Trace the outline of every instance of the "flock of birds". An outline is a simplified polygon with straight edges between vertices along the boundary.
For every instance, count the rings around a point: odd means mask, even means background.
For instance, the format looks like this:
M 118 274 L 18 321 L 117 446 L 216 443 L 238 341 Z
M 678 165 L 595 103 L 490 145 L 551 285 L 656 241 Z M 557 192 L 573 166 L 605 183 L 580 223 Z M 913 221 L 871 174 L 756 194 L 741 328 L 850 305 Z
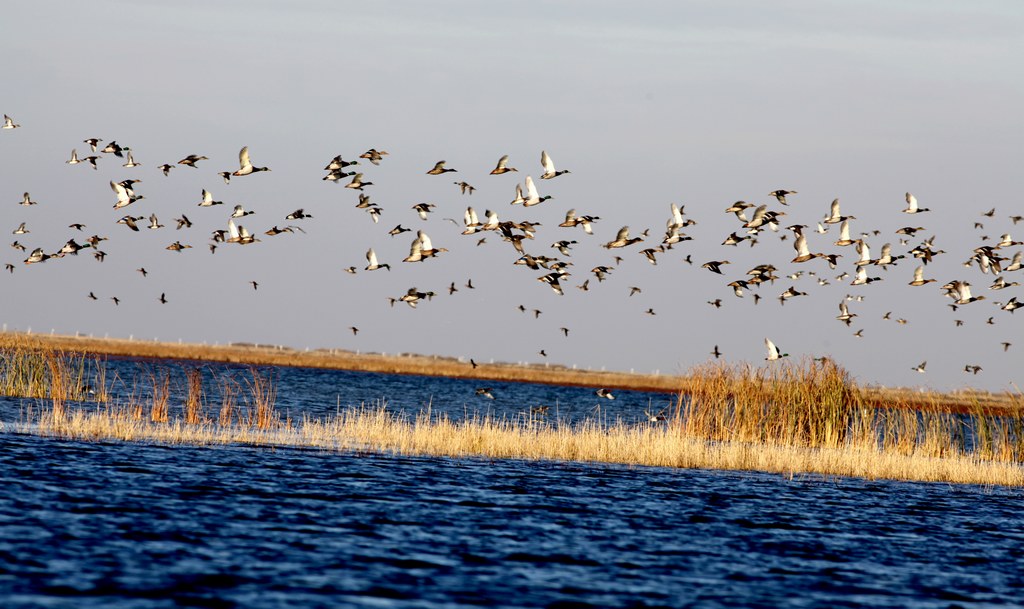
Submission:
M 790 242 L 795 255 L 788 261 L 765 262 L 726 277 L 732 263 L 726 258 L 696 261 L 706 272 L 722 275 L 723 295 L 707 302 L 717 310 L 728 299 L 750 297 L 756 305 L 777 281 L 788 280 L 789 287 L 774 297 L 781 303 L 808 296 L 809 287 L 798 289 L 799 281 L 825 286 L 834 282 L 863 287 L 886 279 L 921 288 L 935 282 L 953 312 L 987 299 L 972 290 L 972 282 L 960 277 L 938 279 L 926 276 L 933 259 L 945 253 L 920 220 L 928 212 L 909 191 L 905 196 L 906 224 L 887 237 L 879 230 L 855 230 L 857 217 L 843 211 L 837 198 L 820 219 L 805 224 L 785 221 L 798 192 L 780 188 L 767 194 L 767 203 L 736 202 L 721 210 L 735 217 L 734 230 L 721 241 L 719 248 L 757 247 L 768 237 Z M 540 222 L 508 219 L 495 206 L 480 215 L 472 205 L 465 208 L 461 222 L 446 217 L 479 247 L 488 240 L 506 242 L 511 263 L 536 273 L 535 280 L 562 297 L 574 273 L 573 249 L 594 236 L 600 217 L 568 208 L 551 243 L 538 237 Z M 651 229 L 633 233 L 628 225 L 615 230 L 615 237 L 599 244 L 607 251 L 607 261 L 592 268 L 573 287 L 584 292 L 592 290 L 591 280 L 601 283 L 609 279 L 630 250 L 655 267 L 673 252 L 681 252 L 681 264 L 695 265 L 688 229 L 698 223 L 686 215 L 684 206 L 671 203 L 663 235 L 651 235 Z M 983 234 L 963 262 L 964 271 L 990 277 L 986 289 L 998 293 L 1020 285 L 1006 277 L 1024 266 L 1022 243 L 1005 233 L 995 240 Z M 371 200 L 373 183 L 363 171 L 387 162 L 388 152 L 371 148 L 350 161 L 339 155 L 326 162 L 323 179 L 355 192 L 356 208 L 366 212 L 374 225 L 380 221 L 384 208 Z M 218 228 L 210 233 L 206 247 L 212 255 L 221 247 L 258 244 L 265 237 L 306 232 L 300 225 L 314 216 L 301 207 L 283 217 L 288 224 L 274 225 L 261 233 L 249 231 L 241 222 L 254 212 L 237 203 Z M 366 250 L 364 272 L 390 271 L 394 264 L 421 264 L 442 256 L 450 250 L 436 246 L 426 230 L 408 228 L 399 223 L 385 233 L 393 238 L 409 232 L 414 237 L 402 262 L 382 262 L 374 248 Z M 121 216 L 115 222 L 134 232 L 165 229 L 156 213 L 133 215 L 132 206 L 146 197 L 136 190 L 141 179 L 110 180 L 112 208 Z M 67 165 L 83 165 L 95 169 L 114 160 L 127 170 L 140 166 L 130 147 L 97 138 L 83 139 L 91 154 L 79 156 L 77 147 L 72 150 Z M 101 244 L 109 238 L 96 233 L 84 238 L 74 236 L 58 247 L 33 246 L 22 262 L 27 265 L 49 262 L 86 251 L 102 262 L 106 255 Z M 534 207 L 549 201 L 529 174 L 510 189 L 512 211 Z M 215 173 L 226 183 L 272 170 L 253 163 L 248 146 L 239 151 L 238 169 Z M 866 297 L 856 291 L 840 300 L 836 319 L 862 338 L 863 328 L 853 329 L 857 304 Z M 413 286 L 386 299 L 392 308 L 399 302 L 413 308 L 437 296 L 437 292 Z M 196 171 L 209 158 L 191 153 L 177 161 L 155 167 L 167 178 L 183 168 Z M 542 150 L 539 181 L 549 181 L 571 173 L 557 168 L 552 157 Z M 987 324 L 996 324 L 996 316 L 1024 306 L 1014 295 L 994 301 Z M 26 252 L 31 228 L 23 221 L 14 228 L 13 248 Z M 511 166 L 509 155 L 501 156 L 489 175 L 526 174 Z M 410 207 L 421 222 L 430 220 L 439 207 L 433 203 L 418 203 Z M 458 173 L 442 159 L 426 170 L 425 175 L 440 176 Z M 226 205 L 205 188 L 195 206 L 205 208 Z M 789 356 L 765 336 L 766 360 L 773 361 Z M 453 183 L 459 196 L 472 197 L 477 188 L 461 178 Z M 193 221 L 184 212 L 173 220 L 176 232 L 192 229 Z M 167 245 L 165 249 L 179 253 L 194 247 L 183 238 Z M 894 273 L 884 278 L 877 273 L 897 266 L 914 267 L 903 276 Z M 447 289 L 449 296 L 462 289 L 475 289 L 471 278 L 461 289 L 452 282 Z M 978 375 L 982 366 L 967 361 L 964 372 Z M 3 130 L 20 128 L 11 117 L 4 115 Z M 19 203 L 25 207 L 38 204 L 27 191 Z M 909 320 L 886 313 L 884 319 L 905 325 Z M 870 243 L 877 238 L 888 241 L 875 251 Z M 70 223 L 70 230 L 85 231 L 84 223 Z M 910 369 L 924 374 L 927 360 Z M 639 286 L 629 286 L 629 296 L 643 292 Z M 353 264 L 343 269 L 353 275 L 360 270 Z M 716 344 L 710 354 L 717 359 L 722 353 Z M 614 400 L 612 393 L 602 390 L 597 395 Z M 994 218 L 997 210 L 991 209 L 980 216 Z M 1009 218 L 1015 226 L 1023 217 L 1013 214 Z M 479 395 L 492 398 L 489 389 L 480 389 Z M 163 292 L 157 300 L 166 305 L 168 296 Z M 1012 343 L 1003 341 L 1000 348 L 1007 352 Z M 974 228 L 985 229 L 982 217 Z M 257 281 L 250 281 L 253 290 L 260 288 Z M 569 327 L 559 328 L 567 338 Z M 643 313 L 655 316 L 653 307 Z M 16 265 L 5 265 L 12 274 Z

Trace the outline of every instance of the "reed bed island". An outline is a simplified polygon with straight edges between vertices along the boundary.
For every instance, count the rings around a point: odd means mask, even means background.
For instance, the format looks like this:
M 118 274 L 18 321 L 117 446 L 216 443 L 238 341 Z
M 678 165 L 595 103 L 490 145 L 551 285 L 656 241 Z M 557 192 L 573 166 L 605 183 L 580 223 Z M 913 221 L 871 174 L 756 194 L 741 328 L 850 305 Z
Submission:
M 639 423 L 597 417 L 570 423 L 526 410 L 521 417 L 473 416 L 457 421 L 429 410 L 413 414 L 394 412 L 384 403 L 341 409 L 329 417 L 291 419 L 275 409 L 276 389 L 268 373 L 253 366 L 244 380 L 208 379 L 219 386 L 215 396 L 205 393 L 200 369 L 188 371 L 183 399 L 171 402 L 168 376 L 156 374 L 140 381 L 150 387 L 145 396 L 116 401 L 105 392 L 103 353 L 97 349 L 66 349 L 57 339 L 4 335 L 0 350 L 0 394 L 36 398 L 17 421 L 4 423 L 5 431 L 83 440 L 305 447 L 354 454 L 365 452 L 501 459 L 543 459 L 669 467 L 767 471 L 788 475 L 811 474 L 1012 486 L 1024 486 L 1024 398 L 1019 394 L 915 394 L 907 401 L 905 392 L 865 391 L 835 362 L 828 359 L 778 362 L 771 366 L 712 363 L 696 367 L 683 377 L 652 377 L 664 383 L 675 382 L 675 407 Z M 125 356 L 167 357 L 140 349 Z M 172 352 L 170 356 L 193 360 L 204 358 Z M 593 373 L 563 372 L 585 377 Z

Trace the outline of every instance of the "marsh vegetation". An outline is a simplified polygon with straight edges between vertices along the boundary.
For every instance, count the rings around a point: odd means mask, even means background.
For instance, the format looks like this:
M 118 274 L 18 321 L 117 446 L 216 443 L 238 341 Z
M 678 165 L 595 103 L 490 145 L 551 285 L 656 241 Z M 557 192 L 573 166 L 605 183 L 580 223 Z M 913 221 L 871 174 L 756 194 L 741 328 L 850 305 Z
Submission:
M 118 399 L 111 399 L 102 356 L 53 349 L 28 339 L 0 350 L 0 386 L 6 394 L 34 398 L 18 422 L 8 424 L 7 430 L 65 438 L 215 445 L 300 446 L 335 451 L 514 459 L 541 459 L 677 467 L 767 471 L 791 475 L 799 473 L 983 484 L 1024 485 L 1024 401 L 1012 394 L 998 404 L 959 399 L 953 409 L 947 396 L 922 394 L 904 401 L 897 392 L 887 400 L 860 390 L 843 368 L 830 359 L 784 362 L 769 366 L 710 363 L 691 370 L 673 406 L 646 414 L 640 424 L 599 409 L 585 420 L 567 421 L 545 412 L 524 411 L 520 416 L 471 415 L 458 420 L 429 406 L 417 412 L 392 409 L 386 401 L 341 408 L 328 417 L 295 416 L 279 413 L 273 369 L 249 367 L 242 376 L 205 377 L 201 367 L 186 368 L 183 392 L 171 392 L 171 375 L 158 367 L 145 378 L 131 381 L 145 388 Z

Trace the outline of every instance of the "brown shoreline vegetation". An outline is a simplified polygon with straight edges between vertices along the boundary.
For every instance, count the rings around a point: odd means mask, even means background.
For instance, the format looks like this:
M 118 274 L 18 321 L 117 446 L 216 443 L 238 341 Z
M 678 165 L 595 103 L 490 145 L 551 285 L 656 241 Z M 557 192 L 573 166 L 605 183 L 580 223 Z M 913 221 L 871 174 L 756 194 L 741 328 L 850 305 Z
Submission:
M 880 405 L 877 396 L 867 396 L 834 361 L 809 359 L 768 367 L 708 363 L 689 371 L 675 408 L 642 424 L 589 420 L 576 423 L 557 422 L 535 413 L 508 420 L 477 416 L 461 422 L 427 411 L 411 417 L 390 411 L 386 404 L 347 409 L 323 419 L 284 420 L 275 409 L 276 389 L 264 372 L 251 368 L 251 380 L 220 379 L 219 404 L 208 403 L 199 370 L 188 374 L 186 395 L 180 404 L 170 403 L 167 375 L 152 373 L 150 396 L 115 404 L 102 392 L 102 364 L 91 349 L 62 350 L 55 340 L 5 336 L 0 345 L 0 394 L 40 398 L 13 426 L 14 431 L 64 438 L 210 445 L 225 444 L 304 447 L 357 454 L 361 452 L 488 458 L 542 459 L 652 466 L 766 471 L 786 475 L 809 474 L 992 485 L 1024 486 L 1024 398 L 1009 393 L 1003 403 L 961 397 L 953 409 L 937 398 L 927 409 L 898 401 Z M 86 380 L 96 382 L 97 394 L 82 391 Z M 141 349 L 125 356 L 154 357 Z M 264 360 L 244 363 L 286 365 Z

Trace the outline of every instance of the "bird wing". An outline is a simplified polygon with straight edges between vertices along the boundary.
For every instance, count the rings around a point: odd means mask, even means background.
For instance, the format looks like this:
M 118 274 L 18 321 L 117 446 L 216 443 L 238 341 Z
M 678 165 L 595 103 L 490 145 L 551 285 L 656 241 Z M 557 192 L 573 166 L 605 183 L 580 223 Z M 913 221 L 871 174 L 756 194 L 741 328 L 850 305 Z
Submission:
M 542 165 L 545 169 L 545 173 L 555 173 L 555 166 L 552 160 L 546 151 L 542 151 L 541 160 Z
M 672 222 L 674 225 L 681 226 L 683 223 L 682 215 L 680 210 L 678 206 L 673 202 L 671 205 L 672 218 Z
M 767 212 L 767 205 L 761 205 L 755 209 L 754 213 L 750 222 L 751 224 L 755 225 L 762 222 Z
M 422 254 L 423 246 L 421 237 L 417 236 L 413 241 L 410 248 L 410 254 L 409 259 L 418 260 L 422 258 Z
M 366 258 L 369 266 L 374 267 L 378 266 L 378 262 L 377 257 L 373 248 L 369 248 L 366 254 Z
M 513 204 L 521 202 L 524 198 L 523 195 L 522 186 L 517 183 L 515 188 L 516 194 Z
M 906 209 L 909 211 L 914 211 L 918 210 L 918 198 L 914 197 L 914 195 L 907 192 L 906 195 Z
M 231 239 L 239 239 L 240 235 L 239 231 L 233 220 L 229 219 L 228 229 Z
M 131 201 L 131 197 L 126 187 L 119 182 L 111 181 L 110 185 L 113 191 L 116 193 L 118 206 L 123 206 L 129 204 Z
M 509 155 L 505 154 L 499 160 L 497 164 L 496 169 L 502 169 L 506 168 L 509 160 Z
M 870 262 L 870 246 L 862 239 L 858 241 L 857 249 L 861 256 L 860 261 L 863 262 Z
M 245 169 L 253 167 L 250 159 L 248 146 L 245 146 L 240 150 L 239 157 L 240 168 L 244 170 Z
M 810 255 L 809 249 L 805 235 L 800 235 L 794 243 L 794 247 L 796 250 L 799 256 L 806 256 Z
M 421 244 L 422 250 L 431 250 L 433 249 L 431 240 L 427 234 L 421 230 L 417 232 L 418 237 L 417 237 Z
M 528 197 L 527 198 L 531 200 L 537 199 L 539 198 L 539 194 L 533 180 L 531 176 L 526 176 L 526 184 Z
M 848 220 L 844 220 L 841 224 L 840 233 L 840 241 L 850 241 L 850 229 Z

